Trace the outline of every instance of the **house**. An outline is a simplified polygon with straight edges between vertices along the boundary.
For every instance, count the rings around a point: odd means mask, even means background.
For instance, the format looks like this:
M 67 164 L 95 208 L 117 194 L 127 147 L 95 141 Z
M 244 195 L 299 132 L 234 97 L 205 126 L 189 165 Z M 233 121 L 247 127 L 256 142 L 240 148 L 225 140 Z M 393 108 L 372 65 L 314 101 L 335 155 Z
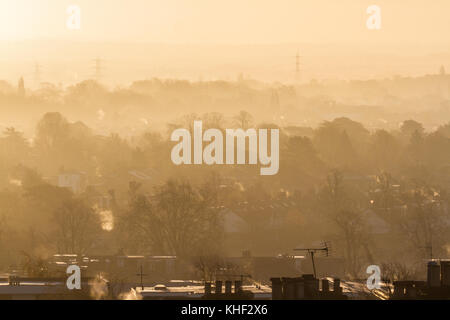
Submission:
M 171 281 L 165 284 L 160 284 L 150 287 L 135 287 L 136 296 L 144 300 L 195 300 L 206 299 L 219 300 L 223 299 L 230 300 L 235 299 L 244 300 L 248 299 L 267 300 L 272 298 L 272 289 L 267 285 L 260 285 L 256 284 L 248 285 L 243 285 L 239 280 L 234 282 L 230 280 L 222 281 L 219 280 L 214 282 L 214 289 L 211 283 L 200 281 Z
M 221 214 L 223 221 L 224 232 L 231 234 L 234 233 L 242 233 L 247 231 L 248 225 L 246 221 L 232 210 L 227 208 L 222 210 L 220 214 Z
M 78 194 L 84 191 L 85 188 L 87 183 L 87 178 L 85 173 L 81 172 L 63 172 L 58 175 L 58 180 L 57 185 L 60 187 L 65 188 L 69 188 L 73 193 Z
M 89 278 L 81 278 L 81 290 L 69 290 L 66 285 L 66 278 L 23 278 L 12 276 L 8 277 L 0 278 L 0 300 L 88 300 L 92 299 L 90 295 L 91 282 Z
M 139 170 L 135 169 L 128 171 L 128 174 L 130 178 L 135 180 L 138 181 L 145 182 L 149 182 L 153 184 L 158 184 L 164 181 L 164 180 L 161 174 L 157 169 L 151 168 L 145 168 L 147 169 Z

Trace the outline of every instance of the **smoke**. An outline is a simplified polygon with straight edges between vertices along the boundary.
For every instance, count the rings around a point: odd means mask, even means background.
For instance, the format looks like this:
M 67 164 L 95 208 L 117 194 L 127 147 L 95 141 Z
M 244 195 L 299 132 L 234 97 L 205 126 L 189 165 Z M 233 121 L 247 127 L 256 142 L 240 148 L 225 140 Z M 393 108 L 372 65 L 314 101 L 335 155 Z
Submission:
M 97 118 L 100 122 L 101 121 L 103 120 L 105 116 L 105 112 L 101 109 L 100 108 L 97 112 Z
M 113 214 L 111 210 L 101 210 L 97 208 L 99 207 L 94 207 L 95 212 L 99 215 L 101 222 L 101 226 L 103 230 L 108 231 L 112 231 L 114 228 L 114 218 Z
M 239 182 L 235 182 L 235 184 L 239 190 L 239 191 L 244 192 L 245 190 L 245 188 L 242 183 Z
M 108 283 L 106 279 L 101 275 L 97 275 L 94 280 L 91 280 L 90 285 L 90 296 L 95 300 L 100 300 L 105 299 L 108 295 Z
M 20 186 L 18 187 L 22 186 L 22 181 L 17 179 L 10 179 L 9 182 L 11 185 Z
M 136 291 L 136 290 L 132 288 L 129 292 L 123 293 L 120 294 L 119 297 L 120 300 L 142 300 L 143 298 L 141 294 Z

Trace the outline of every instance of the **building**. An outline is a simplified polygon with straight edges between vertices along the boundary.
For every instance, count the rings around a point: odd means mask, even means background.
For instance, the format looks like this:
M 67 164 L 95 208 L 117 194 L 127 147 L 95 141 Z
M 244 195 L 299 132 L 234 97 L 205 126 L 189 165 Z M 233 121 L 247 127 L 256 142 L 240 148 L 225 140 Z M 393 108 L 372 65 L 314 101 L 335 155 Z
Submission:
M 89 300 L 94 298 L 90 296 L 90 290 L 91 286 L 89 278 L 81 278 L 81 290 L 69 290 L 66 286 L 66 278 L 33 278 L 27 277 L 23 278 L 15 276 L 6 277 L 0 278 L 0 300 Z
M 330 291 L 330 281 L 326 278 L 320 280 L 309 274 L 302 275 L 304 276 L 292 278 L 272 278 L 272 299 L 275 300 L 346 300 L 347 296 L 343 294 L 340 279 L 336 278 L 332 280 L 333 287 Z
M 441 259 L 437 260 L 432 259 L 427 263 L 427 281 L 406 280 L 393 282 L 394 289 L 390 297 L 391 300 L 420 300 L 437 299 L 439 300 L 444 299 L 446 300 L 450 298 L 450 260 Z
M 86 187 L 87 182 L 86 175 L 85 173 L 79 172 L 63 172 L 58 175 L 58 181 L 57 185 L 60 187 L 65 188 L 69 188 L 74 194 L 78 194 L 82 192 Z
M 190 281 L 172 281 L 167 284 L 159 284 L 152 287 L 146 287 L 142 288 L 138 287 L 135 290 L 138 296 L 145 300 L 198 300 L 202 299 L 211 300 L 268 300 L 272 298 L 272 289 L 268 286 L 254 284 L 252 285 L 243 285 L 241 280 L 232 281 L 228 280 L 224 281 L 218 280 L 214 282 Z

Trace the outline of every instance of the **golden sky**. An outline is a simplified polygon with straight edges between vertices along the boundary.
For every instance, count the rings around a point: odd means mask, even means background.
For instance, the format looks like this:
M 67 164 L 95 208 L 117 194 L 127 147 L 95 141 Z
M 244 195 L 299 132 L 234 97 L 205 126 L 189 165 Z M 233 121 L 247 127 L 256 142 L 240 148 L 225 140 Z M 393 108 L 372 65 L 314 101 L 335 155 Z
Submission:
M 74 40 L 105 41 L 127 41 L 177 43 L 223 43 L 228 44 L 306 42 L 332 43 L 336 42 L 377 43 L 426 43 L 447 44 L 449 38 L 446 34 L 450 29 L 450 0 L 255 0 L 79 0 L 0 0 L 0 40 L 15 40 L 51 38 Z M 66 27 L 66 7 L 71 4 L 79 5 L 82 11 L 81 31 L 69 31 Z M 380 6 L 382 10 L 382 29 L 378 31 L 369 31 L 366 27 L 367 7 L 373 4 Z
M 32 81 L 36 63 L 41 66 L 42 80 L 51 81 L 76 82 L 93 76 L 93 59 L 102 58 L 105 69 L 104 81 L 125 83 L 138 79 L 153 77 L 170 77 L 194 79 L 234 79 L 238 73 L 270 81 L 290 81 L 294 78 L 295 54 L 300 51 L 301 59 L 302 80 L 335 78 L 344 79 L 382 78 L 400 74 L 407 76 L 421 75 L 435 72 L 442 64 L 450 68 L 450 42 L 447 34 L 450 29 L 450 0 L 58 0 L 0 0 L 0 78 L 14 81 L 22 75 L 28 83 Z M 366 11 L 371 4 L 381 7 L 381 30 L 368 30 L 366 23 L 369 16 Z M 69 30 L 66 25 L 68 18 L 67 9 L 71 4 L 81 7 L 81 30 Z M 123 50 L 123 42 L 127 42 L 127 49 Z

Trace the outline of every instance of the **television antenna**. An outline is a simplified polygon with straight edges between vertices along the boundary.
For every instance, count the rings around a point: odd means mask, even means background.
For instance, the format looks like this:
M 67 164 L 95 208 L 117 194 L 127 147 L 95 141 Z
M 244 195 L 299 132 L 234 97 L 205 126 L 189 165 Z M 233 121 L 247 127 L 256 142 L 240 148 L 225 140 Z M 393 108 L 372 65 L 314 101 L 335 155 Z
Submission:
M 325 253 L 325 256 L 328 257 L 330 252 L 330 246 L 328 242 L 324 242 L 323 247 L 319 248 L 295 248 L 294 251 L 302 251 L 307 252 L 310 254 L 313 268 L 314 276 L 316 279 L 317 277 L 315 263 L 314 257 L 316 253 Z
M 143 273 L 143 267 L 141 263 L 140 268 L 140 273 L 136 274 L 136 276 L 140 276 L 140 281 L 141 289 L 144 290 L 143 277 L 148 275 Z

